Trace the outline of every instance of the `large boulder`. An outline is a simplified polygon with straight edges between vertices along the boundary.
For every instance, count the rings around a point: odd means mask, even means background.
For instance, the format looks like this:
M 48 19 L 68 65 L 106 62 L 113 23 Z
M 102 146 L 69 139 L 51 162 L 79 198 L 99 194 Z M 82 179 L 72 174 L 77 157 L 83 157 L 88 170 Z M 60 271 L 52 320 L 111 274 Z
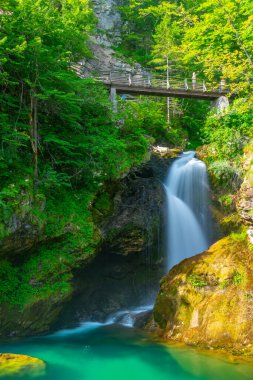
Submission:
M 224 238 L 213 245 L 209 250 L 204 253 L 185 260 L 176 266 L 162 279 L 159 293 L 155 304 L 153 316 L 153 327 L 160 336 L 167 341 L 174 341 L 206 348 L 217 348 L 231 351 L 235 354 L 242 354 L 253 355 L 253 252 L 243 234 L 232 234 L 232 236 Z

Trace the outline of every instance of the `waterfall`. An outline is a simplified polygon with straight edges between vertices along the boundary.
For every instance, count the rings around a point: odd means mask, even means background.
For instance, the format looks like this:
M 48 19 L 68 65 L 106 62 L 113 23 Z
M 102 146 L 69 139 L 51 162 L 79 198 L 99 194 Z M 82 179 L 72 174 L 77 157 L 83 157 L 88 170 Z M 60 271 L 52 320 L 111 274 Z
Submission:
M 209 208 L 209 187 L 206 167 L 203 162 L 195 158 L 195 152 L 185 152 L 173 162 L 169 169 L 167 177 L 164 184 L 167 196 L 167 208 L 168 222 L 166 239 L 168 252 L 167 257 L 167 269 L 170 269 L 184 259 L 206 250 L 214 240 L 212 234 L 214 229 L 211 214 Z M 119 310 L 108 316 L 107 320 L 103 322 L 85 321 L 76 327 L 56 332 L 52 336 L 64 337 L 69 336 L 88 333 L 102 326 L 107 326 L 117 324 L 127 327 L 135 327 L 139 317 L 144 317 L 153 308 L 153 304 L 142 305 L 123 310 Z M 147 264 L 149 264 L 150 254 L 147 250 L 146 255 Z M 146 273 L 148 281 L 150 273 Z
M 209 208 L 209 189 L 206 166 L 203 162 L 195 158 L 195 152 L 191 151 L 182 154 L 178 159 L 176 159 L 170 168 L 164 184 L 167 197 L 168 226 L 167 231 L 167 248 L 168 252 L 167 259 L 167 266 L 169 269 L 184 259 L 197 254 L 207 249 L 212 241 L 212 220 Z

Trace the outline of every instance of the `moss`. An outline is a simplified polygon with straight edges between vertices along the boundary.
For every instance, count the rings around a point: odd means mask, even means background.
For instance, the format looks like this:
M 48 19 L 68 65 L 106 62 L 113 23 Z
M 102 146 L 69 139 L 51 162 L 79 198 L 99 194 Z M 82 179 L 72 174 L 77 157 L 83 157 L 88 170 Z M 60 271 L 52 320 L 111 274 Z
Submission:
M 101 239 L 101 237 L 92 220 L 90 206 L 93 198 L 92 194 L 86 192 L 70 193 L 65 191 L 58 195 L 58 199 L 51 199 L 47 201 L 46 209 L 44 211 L 44 217 L 40 207 L 34 207 L 32 213 L 35 223 L 44 223 L 44 219 L 47 219 L 47 224 L 45 228 L 45 234 L 48 241 L 42 244 L 18 266 L 14 266 L 6 261 L 1 263 L 0 268 L 0 278 L 2 279 L 0 287 L 1 293 L 0 298 L 0 302 L 7 302 L 24 308 L 29 304 L 51 297 L 53 295 L 56 297 L 72 293 L 71 281 L 72 277 L 72 270 L 77 267 L 95 253 L 97 247 Z
M 235 241 L 245 241 L 247 238 L 247 230 L 243 225 L 240 230 L 237 232 L 232 232 L 230 235 L 231 238 Z
M 112 206 L 112 201 L 109 194 L 106 192 L 105 192 L 97 196 L 96 200 L 94 204 L 94 208 L 100 211 L 102 214 L 106 215 L 111 211 L 113 204 Z
M 237 271 L 236 270 L 233 274 L 232 281 L 234 285 L 241 285 L 239 284 L 243 283 L 244 279 L 244 274 L 240 273 Z
M 251 328 L 251 320 L 250 316 L 253 312 L 252 296 L 253 256 L 248 247 L 247 242 L 239 233 L 240 238 L 231 235 L 215 243 L 207 252 L 185 260 L 173 268 L 161 282 L 161 288 L 154 309 L 154 319 L 161 329 L 160 334 L 166 339 L 183 342 L 188 344 L 199 345 L 203 347 L 219 347 L 230 351 L 245 352 L 244 340 L 248 343 L 247 348 L 247 353 L 253 355 L 253 332 Z M 172 291 L 176 286 L 177 292 Z
M 222 205 L 223 207 L 229 211 L 232 208 L 234 200 L 233 201 L 233 196 L 230 194 L 225 194 L 219 197 L 219 201 Z
M 17 268 L 15 268 L 12 264 L 5 260 L 1 260 L 3 261 L 0 261 L 0 303 L 9 302 L 14 304 L 17 299 L 17 294 L 20 284 L 19 272 Z
M 233 213 L 229 215 L 221 218 L 220 220 L 219 218 L 219 222 L 222 229 L 225 234 L 228 234 L 232 232 L 236 233 L 240 231 L 242 227 L 242 223 L 240 217 L 241 216 L 237 213 Z
M 221 289 L 224 289 L 228 287 L 229 285 L 229 280 L 228 279 L 224 279 L 226 280 L 222 280 L 219 284 L 219 288 Z
M 41 360 L 36 358 L 24 355 L 12 354 L 0 354 L 0 377 L 9 377 L 13 378 L 13 376 L 18 377 L 28 376 L 29 377 L 35 377 L 44 375 L 44 371 L 46 367 L 45 363 Z
M 197 274 L 194 274 L 194 273 L 190 275 L 187 279 L 188 282 L 194 287 L 200 288 L 208 285 L 208 284 L 203 277 Z
M 4 239 L 8 234 L 8 229 L 7 229 L 5 224 L 0 222 L 0 240 Z

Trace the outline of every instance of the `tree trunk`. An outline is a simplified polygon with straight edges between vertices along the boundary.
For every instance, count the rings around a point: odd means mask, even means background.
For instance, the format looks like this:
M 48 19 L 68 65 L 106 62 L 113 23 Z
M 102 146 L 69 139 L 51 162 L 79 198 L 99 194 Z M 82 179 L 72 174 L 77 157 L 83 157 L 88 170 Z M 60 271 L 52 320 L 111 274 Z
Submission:
M 34 175 L 34 183 L 36 183 L 38 178 L 38 101 L 35 95 L 36 95 L 35 92 L 32 92 L 31 97 L 31 104 L 30 123 L 30 127 L 31 143 L 33 154 Z

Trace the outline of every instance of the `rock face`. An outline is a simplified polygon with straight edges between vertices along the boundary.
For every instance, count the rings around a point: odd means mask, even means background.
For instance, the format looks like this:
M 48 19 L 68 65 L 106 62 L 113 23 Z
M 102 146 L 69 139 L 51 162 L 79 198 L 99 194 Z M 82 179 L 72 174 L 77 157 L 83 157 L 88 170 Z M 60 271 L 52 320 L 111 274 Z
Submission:
M 156 245 L 155 239 L 161 240 L 162 229 L 159 230 L 161 222 L 161 218 L 164 218 L 163 211 L 163 207 L 165 200 L 163 187 L 159 179 L 159 166 L 163 163 L 154 157 L 151 161 L 138 169 L 131 172 L 121 184 L 119 189 L 114 198 L 114 211 L 110 217 L 102 223 L 101 229 L 104 236 L 104 249 L 113 253 L 123 255 L 128 255 L 132 253 L 140 253 L 152 248 L 152 255 L 157 254 L 154 252 L 162 248 Z
M 116 7 L 122 5 L 122 0 L 94 0 L 93 2 L 94 6 L 94 10 L 96 15 L 98 19 L 97 30 L 97 40 L 107 45 L 111 45 L 113 41 L 114 42 L 118 42 L 120 39 L 120 29 L 122 25 L 122 22 L 120 14 Z
M 156 301 L 153 317 L 155 322 L 159 328 L 159 333 L 165 340 L 181 342 L 191 345 L 196 345 L 206 348 L 216 348 L 228 350 L 235 354 L 242 354 L 253 355 L 253 330 L 252 326 L 253 316 L 253 251 L 248 248 L 247 243 L 238 237 L 227 237 L 214 244 L 207 252 L 185 260 L 174 268 L 162 279 L 160 291 Z
M 239 213 L 242 220 L 248 227 L 248 231 L 247 231 L 250 242 L 253 244 L 253 146 L 251 145 L 245 149 L 244 158 L 244 164 L 243 168 L 246 173 L 245 177 L 240 190 L 237 196 L 237 208 Z
M 49 331 L 57 318 L 65 303 L 69 300 L 70 296 L 60 295 L 56 296 L 51 296 L 45 299 L 26 306 L 23 310 L 17 305 L 0 304 L 0 337 L 27 336 L 37 335 Z
M 43 239 L 43 232 L 44 224 L 33 215 L 32 210 L 33 207 L 30 193 L 28 192 L 22 191 L 18 196 L 16 200 L 18 206 L 16 210 L 10 214 L 9 218 L 5 218 L 5 223 L 0 223 L 0 257 L 9 256 L 7 257 L 18 255 L 23 252 L 32 248 L 41 240 Z M 45 202 L 41 202 L 39 206 L 42 213 L 45 207 Z
M 24 355 L 10 354 L 0 354 L 0 378 L 4 377 L 5 378 L 16 376 L 25 376 L 25 375 L 34 377 L 35 376 L 42 376 L 44 373 L 46 365 L 42 360 L 32 357 Z
M 146 71 L 139 63 L 131 64 L 127 63 L 127 59 L 118 56 L 113 49 L 113 47 L 119 44 L 121 40 L 121 33 L 123 22 L 121 19 L 120 13 L 117 7 L 124 5 L 124 0 L 94 0 L 94 9 L 98 22 L 94 36 L 90 39 L 90 49 L 93 55 L 93 58 L 82 61 L 77 69 L 80 75 L 86 77 L 94 73 L 116 71 L 121 71 L 136 74 L 146 73 Z
M 73 299 L 71 305 L 67 304 L 59 320 L 64 321 L 59 327 L 67 327 L 71 322 L 87 320 L 105 321 L 109 315 L 121 309 L 125 309 L 129 307 L 153 303 L 159 287 L 159 281 L 164 272 L 165 261 L 164 248 L 162 242 L 164 215 L 163 215 L 165 196 L 162 184 L 160 180 L 166 173 L 168 161 L 154 155 L 151 160 L 139 168 L 131 172 L 119 185 L 114 197 L 114 209 L 111 215 L 100 223 L 103 236 L 103 242 L 100 253 L 87 268 L 76 273 L 74 277 L 74 287 L 76 295 Z

